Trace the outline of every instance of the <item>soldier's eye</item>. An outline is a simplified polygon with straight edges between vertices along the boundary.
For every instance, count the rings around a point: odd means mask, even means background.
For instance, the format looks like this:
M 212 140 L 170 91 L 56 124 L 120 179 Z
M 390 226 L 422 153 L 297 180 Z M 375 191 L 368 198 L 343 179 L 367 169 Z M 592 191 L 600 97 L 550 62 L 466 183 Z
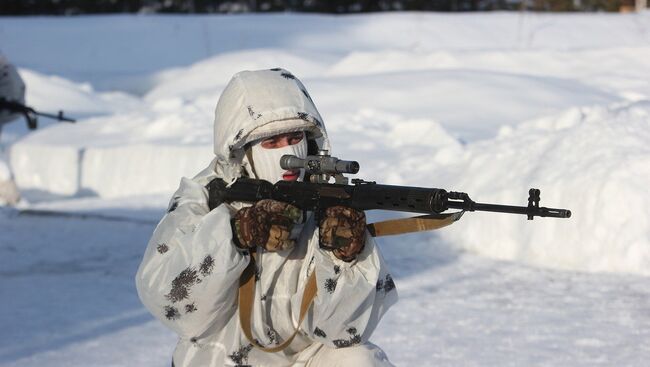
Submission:
M 289 140 L 289 144 L 292 145 L 299 143 L 303 138 L 303 133 L 301 132 L 299 133 L 297 133 L 290 136 Z
M 266 149 L 273 148 L 278 144 L 278 139 L 273 137 L 274 138 L 270 138 L 262 140 L 262 142 L 260 143 L 263 148 L 268 148 Z

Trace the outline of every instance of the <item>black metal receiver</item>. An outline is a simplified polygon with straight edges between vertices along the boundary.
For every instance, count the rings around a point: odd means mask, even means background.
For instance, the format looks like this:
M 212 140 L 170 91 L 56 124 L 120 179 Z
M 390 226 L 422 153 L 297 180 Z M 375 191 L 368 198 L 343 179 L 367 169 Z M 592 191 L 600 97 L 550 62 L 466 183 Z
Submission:
M 310 171 L 314 175 L 318 175 L 317 182 L 282 181 L 272 184 L 266 181 L 247 178 L 240 178 L 228 188 L 222 179 L 213 180 L 207 185 L 210 210 L 224 202 L 256 202 L 263 199 L 271 199 L 289 203 L 302 209 L 317 212 L 332 206 L 341 205 L 364 211 L 375 209 L 428 214 L 441 213 L 449 209 L 458 209 L 466 211 L 478 211 L 508 213 L 526 215 L 530 221 L 535 217 L 570 218 L 571 210 L 539 207 L 540 189 L 529 189 L 528 206 L 513 206 L 481 203 L 475 202 L 469 198 L 468 194 L 459 192 L 449 192 L 443 189 L 387 185 L 355 179 L 351 185 L 338 183 L 324 183 L 321 179 L 330 174 L 341 174 L 340 170 L 333 169 L 328 172 Z M 321 154 L 319 159 L 331 158 L 339 162 L 346 162 L 339 167 L 346 166 L 358 172 L 357 162 L 340 161 L 336 158 Z M 294 162 L 309 162 L 309 156 L 308 159 Z M 335 167 L 337 164 L 324 166 Z

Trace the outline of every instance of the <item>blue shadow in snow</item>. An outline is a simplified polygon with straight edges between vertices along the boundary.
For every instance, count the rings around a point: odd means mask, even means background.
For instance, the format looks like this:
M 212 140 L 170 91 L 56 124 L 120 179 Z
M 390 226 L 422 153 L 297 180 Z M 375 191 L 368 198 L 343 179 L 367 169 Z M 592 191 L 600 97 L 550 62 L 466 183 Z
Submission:
M 0 210 L 0 297 L 3 303 L 3 310 L 0 314 L 0 323 L 2 330 L 0 337 L 0 365 L 49 351 L 58 349 L 149 322 L 154 319 L 141 304 L 135 288 L 134 277 L 155 223 L 106 220 L 102 219 L 59 216 L 52 214 L 41 215 L 37 213 L 22 215 L 14 210 Z M 120 215 L 136 218 L 147 218 L 154 214 L 150 211 L 120 210 Z

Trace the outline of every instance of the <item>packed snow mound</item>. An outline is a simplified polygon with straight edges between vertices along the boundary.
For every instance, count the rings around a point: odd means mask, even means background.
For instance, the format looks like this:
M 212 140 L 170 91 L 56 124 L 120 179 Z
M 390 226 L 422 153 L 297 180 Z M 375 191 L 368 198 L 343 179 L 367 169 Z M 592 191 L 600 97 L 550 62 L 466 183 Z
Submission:
M 650 172 L 650 101 L 644 101 L 608 108 L 603 107 L 573 108 L 559 115 L 530 121 L 515 128 L 503 127 L 497 139 L 468 146 L 461 161 L 449 167 L 447 182 L 453 183 L 454 190 L 468 192 L 475 201 L 522 205 L 526 205 L 527 189 L 533 187 L 541 189 L 541 206 L 572 209 L 573 216 L 569 219 L 537 219 L 530 224 L 521 216 L 473 213 L 464 218 L 464 223 L 441 232 L 444 237 L 461 247 L 490 257 L 571 270 L 621 272 L 650 274 L 650 199 L 648 192 Z
M 307 58 L 303 55 L 294 54 L 290 51 L 278 49 L 259 49 L 227 53 L 200 61 L 188 67 L 170 69 L 159 73 L 153 78 L 156 86 L 146 95 L 146 100 L 152 101 L 165 98 L 182 96 L 186 98 L 193 98 L 215 89 L 219 92 L 228 82 L 233 75 L 244 70 L 256 70 L 280 67 L 290 70 L 303 78 L 307 78 L 321 74 L 324 69 L 324 60 L 316 61 L 318 57 Z
M 60 110 L 64 110 L 67 115 L 75 117 L 93 115 L 114 113 L 120 111 L 125 111 L 137 107 L 139 103 L 137 99 L 125 93 L 117 92 L 109 92 L 99 93 L 94 90 L 90 83 L 76 83 L 61 77 L 52 75 L 47 75 L 28 69 L 20 68 L 19 72 L 26 85 L 26 103 L 32 107 L 42 112 L 55 113 Z
M 334 115 L 328 122 L 327 126 L 332 144 L 333 154 L 341 159 L 358 161 L 361 167 L 357 176 L 366 180 L 375 180 L 382 183 L 399 184 L 409 184 L 429 176 L 430 169 L 447 164 L 457 159 L 463 150 L 461 142 L 454 137 L 435 120 L 420 118 L 408 118 L 376 109 L 362 109 L 355 113 Z
M 80 119 L 74 124 L 54 122 L 44 119 L 41 127 L 11 146 L 9 155 L 16 182 L 28 198 L 51 198 L 76 195 L 94 195 L 102 197 L 110 197 L 173 191 L 181 176 L 191 176 L 204 167 L 211 158 L 212 124 L 209 117 L 214 109 L 214 99 L 206 97 L 189 100 L 179 97 L 169 97 L 149 103 L 143 102 L 138 98 L 119 92 L 97 92 L 88 84 L 80 84 L 54 76 L 46 76 L 21 68 L 21 74 L 28 83 L 27 102 L 47 112 L 55 107 L 64 108 L 67 115 L 77 117 L 88 115 L 95 116 Z M 22 128 L 21 124 L 10 124 L 11 129 Z
M 573 219 L 536 219 L 533 224 L 516 215 L 471 213 L 461 223 L 439 232 L 457 246 L 492 257 L 576 270 L 648 273 L 648 215 L 642 211 L 646 204 L 648 119 L 649 78 L 647 35 L 641 31 L 650 13 L 628 15 L 608 14 L 446 14 L 402 13 L 338 17 L 302 15 L 174 17 L 118 16 L 65 19 L 53 18 L 2 18 L 4 32 L 0 34 L 0 42 L 27 82 L 28 103 L 47 111 L 65 110 L 68 115 L 83 118 L 76 124 L 55 124 L 24 137 L 9 148 L 15 178 L 25 198 L 123 200 L 143 195 L 171 195 L 182 176 L 191 177 L 206 166 L 212 157 L 212 122 L 215 103 L 232 74 L 243 69 L 285 67 L 300 77 L 318 105 L 332 139 L 334 156 L 360 161 L 361 170 L 357 177 L 384 183 L 443 188 L 468 192 L 475 201 L 525 205 L 529 187 L 541 188 L 543 206 L 572 209 Z M 135 85 L 145 95 L 141 98 L 118 92 L 102 93 L 103 87 Z M 3 137 L 24 135 L 22 123 L 7 125 Z M 42 49 L 24 48 L 31 42 L 45 45 Z M 47 53 L 75 57 L 53 59 Z M 159 38 L 170 42 L 151 42 Z
M 646 75 L 650 74 L 650 64 L 646 60 L 650 59 L 650 46 L 646 46 L 561 50 L 522 49 L 518 50 L 459 50 L 409 51 L 391 49 L 376 51 L 353 51 L 338 61 L 327 70 L 330 75 L 354 75 L 377 74 L 410 70 L 462 70 L 485 71 L 544 77 L 552 75 L 557 78 L 576 79 L 585 84 L 595 86 L 607 91 L 616 91 L 622 95 L 629 96 L 636 94 L 650 95 L 650 81 L 645 78 L 638 78 L 639 73 Z
M 371 109 L 333 116 L 327 124 L 333 141 L 333 153 L 341 158 L 359 160 L 362 169 L 357 177 L 384 183 L 443 188 L 466 192 L 476 201 L 526 206 L 528 187 L 542 189 L 542 206 L 571 209 L 574 215 L 569 219 L 536 218 L 531 224 L 522 216 L 480 213 L 468 213 L 460 223 L 438 232 L 445 240 L 461 248 L 490 257 L 562 269 L 648 274 L 650 267 L 650 216 L 646 209 L 650 204 L 646 186 L 650 179 L 650 102 L 642 101 L 608 107 L 572 108 L 558 115 L 529 121 L 515 127 L 503 126 L 496 139 L 463 144 L 433 119 L 409 119 L 398 115 Z M 127 144 L 118 144 L 121 134 L 111 137 L 109 129 L 117 120 L 107 124 L 99 118 L 89 122 L 86 128 L 96 130 L 94 146 L 76 147 L 64 144 L 43 146 L 36 143 L 28 154 L 14 154 L 19 157 L 40 157 L 29 172 L 42 172 L 39 181 L 48 177 L 49 192 L 65 195 L 91 194 L 106 198 L 117 198 L 161 192 L 172 193 L 180 176 L 192 176 L 208 163 L 212 154 L 208 136 L 197 133 L 210 131 L 209 126 L 196 126 L 197 135 L 185 144 L 172 144 L 174 135 L 131 141 Z M 180 134 L 189 112 L 180 105 L 172 109 L 178 114 L 155 118 L 153 125 L 160 124 L 165 132 L 178 120 Z M 133 123 L 133 130 L 146 127 L 125 115 L 121 124 Z M 57 134 L 67 135 L 60 126 L 44 142 L 56 141 Z M 13 149 L 24 149 L 27 145 L 18 143 Z M 20 166 L 22 160 L 16 160 L 13 167 Z M 106 132 L 105 139 L 100 139 L 101 132 Z
M 319 54 L 318 59 L 342 57 L 351 52 L 398 50 L 410 53 L 424 53 L 442 50 L 525 50 L 530 49 L 567 51 L 590 48 L 635 47 L 648 45 L 647 32 L 644 27 L 649 22 L 650 14 L 553 14 L 510 12 L 466 14 L 412 13 L 398 13 L 354 15 L 339 17 L 306 14 L 177 16 L 120 15 L 81 17 L 3 17 L 0 41 L 4 53 L 17 65 L 48 74 L 54 74 L 80 82 L 89 80 L 98 90 L 119 89 L 142 93 L 151 88 L 149 77 L 166 68 L 184 67 L 200 60 L 229 52 L 265 48 L 278 48 L 294 52 Z
M 355 113 L 361 109 L 369 108 L 399 115 L 405 118 L 429 118 L 437 121 L 448 131 L 464 141 L 472 141 L 493 138 L 501 125 L 508 124 L 514 125 L 526 120 L 564 110 L 573 106 L 584 106 L 598 104 L 608 104 L 622 100 L 619 96 L 574 80 L 548 76 L 542 77 L 500 72 L 464 70 L 451 70 L 406 71 L 365 75 L 342 76 L 328 79 L 304 82 L 328 124 L 328 117 L 342 112 Z
M 326 122 L 329 116 L 343 113 L 354 114 L 363 109 L 373 109 L 401 115 L 406 118 L 431 118 L 436 120 L 463 140 L 468 141 L 495 136 L 498 128 L 504 124 L 515 124 L 534 117 L 560 111 L 578 105 L 608 104 L 622 99 L 617 93 L 571 79 L 506 72 L 501 70 L 443 69 L 414 71 L 405 66 L 405 71 L 386 71 L 368 75 L 353 67 L 341 75 L 319 76 L 324 65 L 290 54 L 284 54 L 277 50 L 257 50 L 224 55 L 203 61 L 189 67 L 162 72 L 159 76 L 158 85 L 144 98 L 149 103 L 166 104 L 167 99 L 193 101 L 202 99 L 215 104 L 223 88 L 236 72 L 247 68 L 255 70 L 277 66 L 276 60 L 288 62 L 283 66 L 300 78 L 309 90 Z M 392 60 L 394 69 L 401 66 L 400 60 Z M 335 68 L 341 72 L 345 69 Z M 468 99 L 471 105 L 468 109 Z
M 345 153 L 346 147 L 366 147 L 364 152 L 352 148 L 346 159 L 363 160 L 368 172 L 394 172 L 383 178 L 395 183 L 403 182 L 403 173 L 395 168 L 408 168 L 413 172 L 427 172 L 423 168 L 439 159 L 450 160 L 459 140 L 470 141 L 494 137 L 503 123 L 515 124 L 523 120 L 576 105 L 608 104 L 621 98 L 574 81 L 547 77 L 531 77 L 523 75 L 458 70 L 392 73 L 373 76 L 336 77 L 331 79 L 306 79 L 306 85 L 318 105 L 336 147 L 343 147 L 335 154 Z M 112 115 L 84 119 L 75 124 L 60 124 L 36 131 L 11 146 L 11 162 L 18 185 L 24 190 L 57 195 L 92 194 L 109 198 L 156 193 L 171 193 L 182 176 L 191 177 L 211 160 L 213 110 L 223 85 L 231 78 L 205 80 L 208 74 L 221 68 L 223 59 L 215 58 L 186 69 L 172 72 L 160 82 L 161 88 L 136 104 L 126 95 L 116 96 L 124 101 L 113 106 L 106 101 L 111 94 L 94 92 L 88 87 L 56 78 L 41 80 L 42 90 L 56 90 L 54 101 L 62 104 L 68 98 L 79 106 L 94 106 L 96 113 L 113 109 Z M 455 142 L 444 144 L 448 149 L 433 161 L 429 158 L 442 140 Z M 467 107 L 468 99 L 472 101 L 472 108 Z
M 495 67 L 482 70 L 469 68 L 430 68 L 433 70 L 411 70 L 403 58 L 385 60 L 392 66 L 370 75 L 362 70 L 366 67 L 372 71 L 372 60 L 353 65 L 336 64 L 330 70 L 321 56 L 306 54 L 297 55 L 274 49 L 231 53 L 205 60 L 188 67 L 161 72 L 157 78 L 157 85 L 145 98 L 146 102 L 162 104 L 169 98 L 190 101 L 206 99 L 214 105 L 224 87 L 236 72 L 246 69 L 254 70 L 282 66 L 300 78 L 314 99 L 328 126 L 328 116 L 344 113 L 354 114 L 363 109 L 381 110 L 408 118 L 431 118 L 441 123 L 443 127 L 466 141 L 494 137 L 500 125 L 513 124 L 535 117 L 561 111 L 569 107 L 598 104 L 609 104 L 622 99 L 618 93 L 571 79 L 546 75 L 528 75 Z M 412 54 L 417 61 L 417 53 L 401 53 L 405 59 Z
M 3 157 L 2 152 L 0 152 L 0 181 L 5 181 L 10 179 L 11 177 L 11 171 L 10 171 L 8 166 Z
M 70 196 L 75 195 L 94 195 L 107 198 L 174 191 L 182 176 L 191 177 L 206 166 L 212 158 L 212 124 L 208 118 L 213 108 L 213 101 L 186 101 L 181 98 L 170 98 L 151 104 L 143 104 L 140 109 L 116 115 L 91 118 L 75 124 L 62 124 L 39 130 L 13 145 L 11 149 L 11 162 L 18 185 L 24 190 L 50 195 Z

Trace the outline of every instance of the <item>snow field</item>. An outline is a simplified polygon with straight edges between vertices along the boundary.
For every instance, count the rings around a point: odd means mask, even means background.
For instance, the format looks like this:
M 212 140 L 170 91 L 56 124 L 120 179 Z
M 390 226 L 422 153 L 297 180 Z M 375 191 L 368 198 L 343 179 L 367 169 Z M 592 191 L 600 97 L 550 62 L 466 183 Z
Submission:
M 442 124 L 443 130 L 432 127 L 445 136 L 452 134 L 456 140 L 469 141 L 493 137 L 501 124 L 516 124 L 521 121 L 554 110 L 562 110 L 575 104 L 586 105 L 619 101 L 616 96 L 585 85 L 551 79 L 539 80 L 524 76 L 458 71 L 425 71 L 375 76 L 337 77 L 306 82 L 311 94 L 318 104 L 322 115 L 330 117 L 326 121 L 337 154 L 360 160 L 356 153 L 346 150 L 359 144 L 375 146 L 367 162 L 377 161 L 379 157 L 390 166 L 397 167 L 378 142 L 386 143 L 397 148 L 407 147 L 410 156 L 422 156 L 438 138 L 426 133 L 426 126 L 433 117 Z M 122 152 L 130 146 L 141 151 L 141 144 L 150 145 L 152 150 L 161 149 L 159 145 L 179 145 L 188 152 L 170 156 L 168 177 L 193 176 L 197 164 L 205 166 L 209 160 L 199 161 L 184 169 L 185 156 L 197 157 L 195 150 L 205 149 L 204 157 L 212 151 L 212 112 L 222 88 L 229 79 L 205 81 L 205 61 L 202 66 L 188 68 L 182 78 L 176 70 L 175 76 L 148 95 L 140 106 L 116 115 L 94 118 L 77 125 L 57 126 L 56 131 L 42 129 L 14 145 L 13 163 L 17 181 L 21 187 L 68 195 L 87 189 L 101 193 L 110 192 L 112 188 L 95 186 L 91 188 L 79 186 L 82 182 L 95 182 L 113 187 L 113 183 L 103 177 L 91 177 L 96 171 L 83 170 L 78 174 L 62 172 L 61 177 L 69 177 L 68 190 L 64 191 L 51 185 L 48 180 L 38 178 L 40 170 L 21 161 L 19 155 L 28 155 L 46 161 L 59 161 L 58 156 L 25 153 L 26 148 L 53 145 L 72 145 L 85 154 L 78 154 L 79 159 L 103 154 L 102 162 L 112 167 L 111 172 L 124 181 L 120 191 L 114 192 L 111 197 L 156 192 L 170 192 L 179 180 L 167 181 L 148 170 L 156 164 L 133 152 L 134 159 L 125 167 L 129 172 L 120 172 L 123 166 L 120 161 L 113 161 L 111 146 Z M 410 147 L 414 131 L 429 138 L 416 153 Z M 401 131 L 402 138 L 398 142 L 393 140 L 394 129 Z M 66 160 L 73 167 L 84 167 L 84 162 Z M 409 127 L 402 122 L 410 119 L 422 121 Z M 389 124 L 396 126 L 388 137 L 384 132 Z M 370 119 L 391 120 L 382 126 Z M 472 110 L 466 107 L 467 97 L 474 101 Z M 182 90 L 182 94 L 174 96 L 165 91 Z M 368 111 L 374 111 L 372 117 L 358 118 Z M 374 170 L 363 169 L 361 173 L 373 175 Z M 146 184 L 129 183 L 132 178 Z M 137 177 L 131 174 L 134 170 L 143 173 Z M 527 92 L 514 95 L 512 89 Z M 354 119 L 355 126 L 351 126 L 347 119 Z M 222 59 L 215 59 L 217 66 L 222 64 Z M 193 84 L 195 91 L 187 92 Z M 42 90 L 49 87 L 41 84 Z
M 613 366 L 645 366 L 650 354 L 650 320 L 648 316 L 650 225 L 648 206 L 650 111 L 650 14 L 530 14 L 526 13 L 450 14 L 399 13 L 341 17 L 281 14 L 268 16 L 106 16 L 51 18 L 0 18 L 0 44 L 4 53 L 19 66 L 28 87 L 27 102 L 48 113 L 60 109 L 81 120 L 75 125 L 41 121 L 44 128 L 28 135 L 22 121 L 4 127 L 1 141 L 25 198 L 20 208 L 95 214 L 104 217 L 47 217 L 0 207 L 0 294 L 3 301 L 0 340 L 1 366 L 167 366 L 177 337 L 146 313 L 138 299 L 132 281 L 145 245 L 181 176 L 191 176 L 207 165 L 212 156 L 212 112 L 223 87 L 237 70 L 284 66 L 301 78 L 319 107 L 333 142 L 335 156 L 361 162 L 360 178 L 394 184 L 443 188 L 468 192 L 475 201 L 525 205 L 529 187 L 542 189 L 542 205 L 572 209 L 572 219 L 534 219 L 497 214 L 467 213 L 459 223 L 440 231 L 379 239 L 379 245 L 394 274 L 401 299 L 372 336 L 397 366 Z M 368 212 L 371 222 L 394 216 L 385 212 Z
M 644 366 L 650 351 L 650 319 L 646 311 L 650 287 L 646 277 L 633 275 L 587 274 L 547 270 L 451 251 L 435 233 L 406 235 L 400 238 L 402 247 L 391 238 L 379 238 L 379 245 L 395 276 L 401 300 L 384 318 L 371 339 L 383 348 L 396 366 L 483 366 L 487 365 L 520 366 Z M 168 366 L 177 336 L 150 316 L 141 306 L 134 288 L 133 277 L 142 256 L 142 248 L 156 224 L 39 216 L 17 213 L 0 208 L 0 291 L 10 296 L 3 299 L 3 331 L 0 335 L 0 365 L 4 367 L 55 366 Z M 135 209 L 131 214 L 139 218 L 149 215 Z
M 2 29 L 0 40 L 3 51 L 16 65 L 76 80 L 93 80 L 93 84 L 105 88 L 123 84 L 143 92 L 152 87 L 142 75 L 188 64 L 227 52 L 266 48 L 276 48 L 304 53 L 325 53 L 333 57 L 345 55 L 350 52 L 406 51 L 410 53 L 444 50 L 554 50 L 561 51 L 648 46 L 648 14 L 548 14 L 493 12 L 487 17 L 483 14 L 400 13 L 344 16 L 275 14 L 271 15 L 207 16 L 127 16 L 92 16 L 61 19 L 54 17 L 21 18 L 1 17 Z M 144 84 L 134 87 L 133 79 Z
M 11 172 L 8 166 L 4 161 L 0 161 L 0 181 L 5 181 L 10 179 L 11 177 Z
M 648 243 L 650 228 L 646 209 L 648 196 L 644 194 L 644 183 L 650 179 L 649 151 L 645 146 L 648 136 L 648 102 L 638 102 L 616 107 L 573 107 L 558 114 L 527 122 L 484 129 L 497 137 L 463 143 L 457 136 L 471 130 L 472 114 L 458 118 L 463 124 L 450 123 L 448 129 L 430 118 L 407 118 L 400 114 L 365 107 L 350 113 L 331 113 L 327 125 L 333 140 L 335 153 L 342 158 L 359 160 L 362 167 L 359 177 L 386 183 L 445 188 L 469 193 L 475 201 L 525 205 L 529 187 L 542 188 L 542 206 L 569 208 L 575 213 L 571 220 L 539 219 L 529 224 L 520 216 L 468 214 L 462 224 L 445 231 L 442 236 L 460 247 L 486 256 L 550 267 L 574 270 L 649 273 L 650 257 Z M 174 191 L 180 176 L 193 176 L 211 160 L 210 98 L 204 95 L 194 102 L 166 96 L 125 113 L 86 120 L 76 125 L 61 125 L 39 131 L 13 145 L 11 156 L 17 183 L 25 193 L 58 196 L 97 196 L 108 199 L 155 193 L 167 195 Z M 548 95 L 561 103 L 587 97 L 576 92 L 576 98 L 566 98 L 572 92 L 558 88 Z M 500 94 L 492 94 L 492 106 L 497 106 L 511 88 L 503 87 Z M 391 89 L 378 87 L 379 93 L 393 93 Z M 488 96 L 498 88 L 490 87 L 482 95 Z M 530 88 L 537 95 L 543 94 L 543 88 Z M 474 134 L 486 135 L 480 127 L 473 130 Z M 438 101 L 457 102 L 443 97 Z M 324 104 L 330 108 L 338 103 Z
M 491 202 L 507 202 L 525 204 L 528 187 L 541 188 L 541 206 L 569 208 L 574 212 L 570 220 L 539 219 L 531 223 L 522 223 L 521 218 L 481 215 L 466 218 L 470 230 L 456 226 L 441 234 L 451 241 L 462 243 L 464 248 L 492 257 L 572 270 L 627 272 L 648 275 L 650 271 L 650 216 L 647 184 L 650 180 L 650 102 L 644 101 L 611 107 L 573 108 L 560 115 L 533 120 L 513 128 L 504 127 L 495 140 L 478 143 L 468 147 L 463 161 L 451 173 L 462 177 L 455 185 L 473 194 L 474 198 Z
M 583 274 L 572 272 L 560 272 L 525 266 L 510 262 L 490 261 L 472 256 L 446 257 L 433 255 L 442 248 L 433 241 L 424 246 L 414 249 L 422 251 L 407 258 L 390 250 L 389 243 L 382 247 L 392 267 L 402 274 L 408 274 L 404 281 L 398 283 L 400 298 L 398 306 L 402 312 L 389 312 L 378 328 L 374 342 L 382 346 L 388 346 L 387 353 L 398 366 L 576 366 L 644 366 L 650 347 L 648 330 L 640 326 L 648 320 L 646 315 L 648 287 L 646 277 L 605 274 Z M 427 257 L 418 264 L 418 255 Z

